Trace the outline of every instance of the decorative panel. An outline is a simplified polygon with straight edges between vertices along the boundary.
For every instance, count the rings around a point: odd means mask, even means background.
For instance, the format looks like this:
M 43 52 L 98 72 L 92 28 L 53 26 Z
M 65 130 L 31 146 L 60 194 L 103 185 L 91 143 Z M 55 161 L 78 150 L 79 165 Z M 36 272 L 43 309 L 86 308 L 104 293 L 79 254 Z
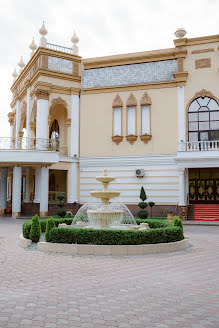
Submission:
M 68 60 L 56 57 L 49 56 L 48 59 L 48 69 L 51 70 L 64 73 L 71 74 L 73 73 L 73 62 L 70 60 Z

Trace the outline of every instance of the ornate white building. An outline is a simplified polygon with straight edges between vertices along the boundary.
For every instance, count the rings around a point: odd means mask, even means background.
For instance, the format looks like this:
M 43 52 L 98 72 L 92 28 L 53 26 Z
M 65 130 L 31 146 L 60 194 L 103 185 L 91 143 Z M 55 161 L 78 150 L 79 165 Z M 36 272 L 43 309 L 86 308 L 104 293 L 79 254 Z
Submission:
M 75 210 L 78 202 L 82 204 L 91 200 L 89 190 L 101 188 L 93 178 L 105 167 L 117 178 L 111 188 L 121 190 L 121 201 L 129 205 L 132 210 L 136 212 L 140 189 L 143 184 L 149 200 L 156 202 L 154 215 L 162 215 L 162 209 L 173 208 L 179 213 L 186 212 L 190 203 L 190 218 L 199 216 L 197 204 L 219 204 L 219 109 L 218 105 L 219 85 L 219 58 L 218 54 L 219 35 L 190 38 L 185 37 L 186 33 L 184 29 L 176 30 L 173 48 L 112 56 L 83 59 L 78 55 L 78 37 L 74 34 L 71 40 L 73 44 L 72 49 L 48 43 L 46 39 L 47 31 L 44 25 L 40 29 L 41 39 L 38 48 L 33 40 L 30 46 L 32 56 L 26 66 L 21 58 L 19 64 L 20 70 L 18 75 L 14 70 L 13 77 L 11 111 L 8 115 L 10 126 L 10 138 L 0 138 L 0 167 L 1 172 L 0 195 L 0 207 L 3 213 L 12 201 L 12 217 L 39 212 L 43 216 L 54 212 L 57 194 L 62 193 L 66 196 L 66 209 Z

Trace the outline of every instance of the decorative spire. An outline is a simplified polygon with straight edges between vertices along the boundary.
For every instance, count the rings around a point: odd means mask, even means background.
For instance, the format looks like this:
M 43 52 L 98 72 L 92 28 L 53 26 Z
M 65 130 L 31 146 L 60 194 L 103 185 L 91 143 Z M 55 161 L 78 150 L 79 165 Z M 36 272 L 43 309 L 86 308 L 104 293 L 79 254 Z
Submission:
M 42 26 L 39 30 L 39 32 L 42 37 L 40 39 L 40 46 L 42 47 L 46 47 L 47 45 L 47 38 L 46 40 L 45 35 L 49 34 L 48 33 L 47 29 L 45 27 L 44 20 Z
M 72 36 L 71 41 L 73 44 L 72 49 L 73 47 L 73 54 L 78 55 L 78 48 L 77 44 L 79 41 L 79 39 L 76 34 L 74 30 L 74 35 Z
M 30 45 L 29 46 L 29 47 L 32 51 L 30 55 L 32 57 L 33 56 L 35 51 L 37 48 L 37 46 L 34 40 L 34 36 L 33 39 Z
M 175 31 L 174 35 L 178 38 L 180 39 L 183 38 L 184 38 L 187 33 L 185 29 L 183 28 L 179 28 Z
M 17 71 L 16 73 L 16 68 L 15 68 L 12 74 L 12 75 L 14 79 L 13 83 L 14 81 L 15 83 L 15 81 L 18 76 Z
M 21 58 L 19 62 L 18 61 L 18 65 L 20 68 L 20 73 L 22 70 L 25 66 L 25 64 L 23 60 L 22 55 Z

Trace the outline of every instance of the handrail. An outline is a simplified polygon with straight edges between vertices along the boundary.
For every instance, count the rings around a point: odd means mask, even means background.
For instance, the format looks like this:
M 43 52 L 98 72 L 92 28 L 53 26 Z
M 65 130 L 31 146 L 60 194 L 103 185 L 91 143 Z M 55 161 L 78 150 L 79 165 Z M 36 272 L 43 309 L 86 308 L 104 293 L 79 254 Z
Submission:
M 57 51 L 66 53 L 71 54 L 73 54 L 73 49 L 71 48 L 58 45 L 50 43 L 47 43 L 47 47 L 48 49 Z
M 181 141 L 178 143 L 178 151 L 183 151 L 187 152 L 196 151 L 218 151 L 219 149 L 219 140 L 213 140 L 209 141 L 191 141 L 187 142 Z
M 53 139 L 36 138 L 27 138 L 17 137 L 19 138 L 12 137 L 14 138 L 6 137 L 0 137 L 0 151 L 3 150 L 24 150 L 45 151 L 58 151 L 58 148 L 57 141 Z

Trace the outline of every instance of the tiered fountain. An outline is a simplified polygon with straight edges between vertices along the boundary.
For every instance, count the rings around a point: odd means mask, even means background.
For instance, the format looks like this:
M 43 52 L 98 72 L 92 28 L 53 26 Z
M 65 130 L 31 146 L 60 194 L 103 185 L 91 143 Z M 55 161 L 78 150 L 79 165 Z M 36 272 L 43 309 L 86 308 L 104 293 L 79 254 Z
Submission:
M 115 180 L 115 177 L 107 175 L 107 171 L 105 168 L 104 171 L 103 176 L 99 176 L 95 178 L 95 179 L 103 184 L 103 190 L 99 190 L 91 191 L 90 193 L 92 196 L 101 200 L 101 202 L 95 203 L 88 203 L 82 206 L 76 215 L 72 223 L 72 224 L 80 227 L 102 229 L 128 229 L 137 225 L 135 220 L 128 208 L 124 204 L 118 203 L 110 203 L 111 199 L 119 196 L 120 192 L 108 189 L 109 183 Z
M 99 176 L 95 178 L 96 180 L 101 182 L 103 185 L 103 190 L 99 191 L 100 190 L 92 191 L 90 193 L 91 195 L 96 198 L 100 198 L 101 200 L 102 205 L 99 209 L 95 210 L 88 210 L 87 213 L 95 228 L 103 229 L 107 229 L 115 220 L 117 221 L 122 219 L 124 211 L 122 210 L 110 210 L 109 207 L 109 203 L 110 199 L 120 196 L 120 192 L 111 190 L 108 190 L 108 187 L 109 183 L 115 180 L 115 177 L 109 176 L 107 175 L 107 171 L 105 168 L 103 176 Z

